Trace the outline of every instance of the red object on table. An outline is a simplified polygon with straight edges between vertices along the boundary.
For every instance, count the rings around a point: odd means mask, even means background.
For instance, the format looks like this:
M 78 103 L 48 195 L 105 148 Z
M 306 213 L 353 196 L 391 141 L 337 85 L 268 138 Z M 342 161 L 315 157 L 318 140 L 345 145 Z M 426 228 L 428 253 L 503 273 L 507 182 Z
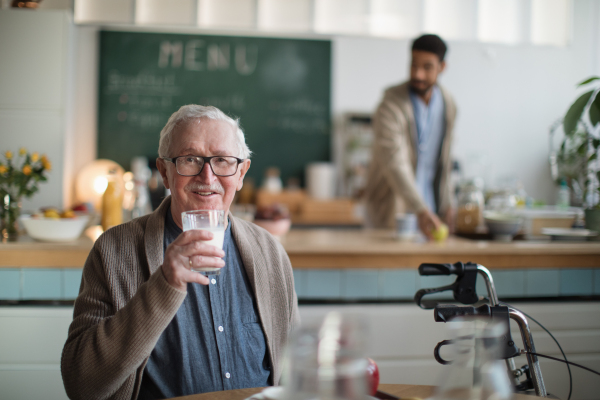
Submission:
M 377 392 L 380 377 L 379 376 L 379 370 L 377 365 L 375 361 L 371 358 L 367 358 L 368 363 L 367 368 L 367 373 L 366 371 L 367 376 L 368 392 L 371 396 L 375 396 Z

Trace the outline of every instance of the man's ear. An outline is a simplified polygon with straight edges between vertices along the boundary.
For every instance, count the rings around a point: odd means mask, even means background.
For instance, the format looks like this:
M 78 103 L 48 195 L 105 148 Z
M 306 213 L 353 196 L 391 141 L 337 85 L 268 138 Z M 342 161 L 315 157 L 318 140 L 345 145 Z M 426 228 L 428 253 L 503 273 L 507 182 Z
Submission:
M 439 73 L 441 73 L 445 70 L 446 66 L 446 62 L 444 61 L 443 60 L 440 64 L 440 69 Z
M 160 157 L 156 159 L 156 162 L 157 168 L 162 177 L 163 181 L 163 183 L 166 189 L 170 189 L 169 185 L 169 181 L 168 181 L 166 168 L 165 161 L 161 158 Z
M 237 191 L 240 191 L 243 186 L 243 180 L 246 174 L 250 167 L 251 162 L 248 158 L 241 163 L 240 168 L 240 174 L 239 181 L 237 187 Z

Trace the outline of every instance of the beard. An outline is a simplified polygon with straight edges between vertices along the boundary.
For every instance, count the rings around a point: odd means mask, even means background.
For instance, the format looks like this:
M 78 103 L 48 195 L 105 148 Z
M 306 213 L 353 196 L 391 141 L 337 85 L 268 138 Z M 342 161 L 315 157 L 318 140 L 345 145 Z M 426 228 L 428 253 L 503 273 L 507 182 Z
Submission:
M 411 90 L 417 94 L 422 96 L 429 92 L 432 89 L 433 85 L 429 85 L 425 82 L 423 81 L 411 80 L 409 85 Z

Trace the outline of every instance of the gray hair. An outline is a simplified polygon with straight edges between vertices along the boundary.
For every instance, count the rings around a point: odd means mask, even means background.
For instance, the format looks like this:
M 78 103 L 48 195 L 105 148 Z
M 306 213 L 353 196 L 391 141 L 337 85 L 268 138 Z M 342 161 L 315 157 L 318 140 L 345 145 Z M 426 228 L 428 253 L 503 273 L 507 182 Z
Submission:
M 183 105 L 179 110 L 173 113 L 160 133 L 159 147 L 158 152 L 160 157 L 168 157 L 173 134 L 178 126 L 182 126 L 192 121 L 205 118 L 227 122 L 232 125 L 235 129 L 238 152 L 237 156 L 245 159 L 250 157 L 251 152 L 246 143 L 244 134 L 239 124 L 239 119 L 233 119 L 214 106 L 191 105 Z

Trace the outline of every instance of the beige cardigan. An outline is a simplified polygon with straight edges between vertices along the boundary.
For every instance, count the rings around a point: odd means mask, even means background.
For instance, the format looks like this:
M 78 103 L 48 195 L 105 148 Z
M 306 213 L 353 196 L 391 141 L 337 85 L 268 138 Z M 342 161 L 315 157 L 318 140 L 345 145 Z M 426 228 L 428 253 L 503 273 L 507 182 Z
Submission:
M 394 228 L 396 214 L 409 211 L 418 213 L 427 207 L 418 191 L 415 181 L 415 172 L 417 164 L 417 150 L 418 140 L 413 108 L 409 95 L 409 86 L 407 82 L 386 90 L 384 96 L 373 117 L 373 130 L 374 134 L 371 159 L 365 191 L 365 202 L 368 222 L 372 227 L 387 228 Z M 443 217 L 451 206 L 452 197 L 449 176 L 451 168 L 450 149 L 456 113 L 455 103 L 449 93 L 440 86 L 445 106 L 445 131 L 434 186 L 436 203 L 438 207 L 438 214 Z
M 154 213 L 110 229 L 97 240 L 85 263 L 80 291 L 75 303 L 74 316 L 62 354 L 61 371 L 66 391 L 70 399 L 136 399 L 145 365 L 157 341 L 176 313 L 187 294 L 169 286 L 162 273 L 164 220 L 170 201 L 169 196 Z M 282 245 L 263 229 L 230 215 L 232 234 L 239 251 L 257 302 L 258 310 L 273 368 L 272 383 L 277 385 L 281 376 L 281 355 L 289 333 L 300 322 L 291 264 Z

